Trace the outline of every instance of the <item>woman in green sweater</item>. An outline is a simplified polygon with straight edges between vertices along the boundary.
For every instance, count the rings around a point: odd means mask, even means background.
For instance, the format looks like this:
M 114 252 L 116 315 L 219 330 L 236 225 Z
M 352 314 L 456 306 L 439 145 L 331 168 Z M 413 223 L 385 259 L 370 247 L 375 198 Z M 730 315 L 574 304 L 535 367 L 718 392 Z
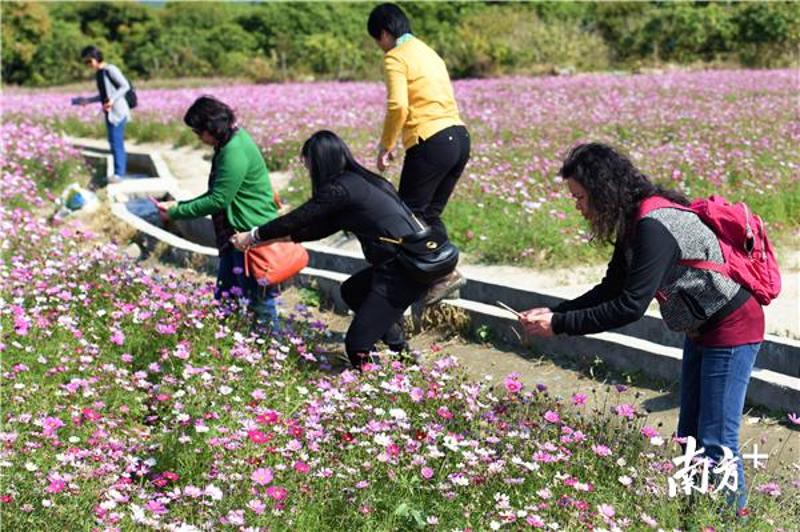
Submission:
M 215 147 L 207 192 L 191 200 L 178 202 L 163 202 L 158 205 L 164 220 L 190 219 L 211 215 L 220 259 L 217 275 L 217 298 L 228 296 L 247 298 L 258 322 L 274 326 L 278 322 L 275 300 L 278 291 L 273 286 L 259 286 L 255 279 L 244 275 L 244 254 L 232 246 L 228 240 L 237 232 L 246 231 L 264 224 L 277 217 L 278 212 L 267 168 L 258 146 L 243 128 L 237 127 L 234 112 L 228 105 L 210 96 L 204 96 L 197 99 L 185 114 L 184 121 L 198 136 L 203 143 Z

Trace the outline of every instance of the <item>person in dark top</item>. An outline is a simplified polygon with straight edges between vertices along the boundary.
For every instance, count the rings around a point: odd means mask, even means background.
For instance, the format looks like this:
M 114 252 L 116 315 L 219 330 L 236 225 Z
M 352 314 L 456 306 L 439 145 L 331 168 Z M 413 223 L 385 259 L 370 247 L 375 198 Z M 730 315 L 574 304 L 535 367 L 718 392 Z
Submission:
M 286 240 L 298 242 L 322 239 L 340 230 L 349 231 L 357 237 L 369 266 L 346 280 L 341 287 L 342 298 L 356 314 L 345 337 L 346 352 L 354 367 L 361 369 L 375 349 L 375 343 L 380 339 L 394 352 L 401 353 L 408 350 L 401 322 L 404 311 L 428 289 L 429 285 L 415 281 L 396 259 L 398 248 L 392 242 L 420 232 L 425 227 L 402 202 L 390 182 L 366 169 L 355 160 L 345 143 L 334 133 L 322 130 L 312 135 L 302 146 L 302 157 L 311 177 L 312 197 L 296 209 L 268 223 L 234 235 L 231 241 L 239 250 L 255 244 Z
M 521 321 L 529 334 L 544 336 L 557 334 L 580 335 L 601 332 L 634 322 L 643 316 L 653 298 L 658 300 L 664 321 L 670 329 L 685 333 L 680 390 L 679 438 L 694 437 L 712 460 L 720 462 L 726 448 L 739 458 L 737 466 L 738 490 L 728 498 L 741 511 L 746 505 L 746 491 L 738 438 L 745 397 L 752 369 L 764 335 L 764 315 L 762 307 L 746 289 L 720 273 L 684 266 L 679 260 L 702 260 L 723 263 L 724 258 L 717 238 L 695 213 L 674 208 L 659 208 L 640 216 L 639 211 L 641 201 L 653 196 L 661 196 L 674 203 L 688 206 L 689 200 L 680 193 L 656 186 L 632 164 L 629 159 L 610 146 L 591 143 L 578 145 L 569 153 L 560 170 L 581 214 L 589 221 L 594 237 L 615 243 L 613 255 L 602 282 L 582 296 L 552 308 L 535 308 L 524 312 Z
M 216 297 L 231 296 L 246 297 L 258 323 L 275 328 L 278 324 L 276 301 L 279 292 L 275 286 L 260 286 L 255 278 L 245 274 L 245 255 L 230 244 L 230 237 L 235 233 L 276 218 L 278 212 L 267 167 L 258 146 L 246 130 L 237 126 L 235 113 L 227 104 L 209 96 L 200 96 L 187 111 L 183 119 L 203 143 L 215 148 L 206 192 L 191 200 L 162 202 L 158 205 L 164 221 L 198 218 L 211 215 L 220 259 L 217 274 Z

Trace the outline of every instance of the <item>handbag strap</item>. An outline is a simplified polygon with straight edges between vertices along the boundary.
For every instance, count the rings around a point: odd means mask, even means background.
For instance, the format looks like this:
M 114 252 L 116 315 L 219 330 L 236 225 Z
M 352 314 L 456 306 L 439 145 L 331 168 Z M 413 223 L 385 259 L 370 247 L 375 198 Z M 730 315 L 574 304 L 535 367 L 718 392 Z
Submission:
M 419 226 L 420 232 L 426 230 L 427 226 L 421 222 L 395 191 L 393 186 L 390 191 L 376 184 L 367 181 L 369 185 L 370 185 L 386 194 L 396 201 Z M 379 240 L 399 245 L 403 244 L 403 236 L 398 239 L 380 236 L 382 237 L 378 237 Z M 390 187 L 391 183 L 389 183 Z

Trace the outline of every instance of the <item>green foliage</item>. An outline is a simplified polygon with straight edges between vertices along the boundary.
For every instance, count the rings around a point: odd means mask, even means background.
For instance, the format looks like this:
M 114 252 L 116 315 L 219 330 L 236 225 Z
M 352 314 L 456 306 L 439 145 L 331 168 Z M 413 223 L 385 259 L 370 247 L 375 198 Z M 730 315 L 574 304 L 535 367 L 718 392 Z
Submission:
M 276 3 L 172 2 L 159 6 L 128 2 L 55 3 L 51 4 L 2 2 L 2 74 L 6 82 L 30 85 L 54 85 L 92 74 L 81 67 L 76 51 L 92 42 L 101 48 L 109 60 L 140 78 L 225 75 L 264 81 L 308 78 L 347 79 L 375 79 L 381 75 L 379 51 L 366 31 L 366 21 L 373 4 L 329 2 Z M 746 65 L 774 67 L 797 64 L 800 41 L 800 12 L 792 2 L 745 3 L 673 2 L 544 2 L 522 3 L 473 2 L 403 2 L 415 32 L 443 56 L 455 77 L 565 70 L 590 71 L 665 62 L 738 61 Z
M 560 20 L 544 21 L 531 9 L 526 6 L 504 5 L 494 9 L 475 13 L 464 18 L 457 31 L 456 37 L 445 51 L 451 70 L 458 76 L 478 76 L 516 72 L 544 72 L 559 68 L 587 70 L 605 69 L 608 65 L 608 51 L 606 45 L 598 35 L 583 31 L 578 21 L 564 21 Z

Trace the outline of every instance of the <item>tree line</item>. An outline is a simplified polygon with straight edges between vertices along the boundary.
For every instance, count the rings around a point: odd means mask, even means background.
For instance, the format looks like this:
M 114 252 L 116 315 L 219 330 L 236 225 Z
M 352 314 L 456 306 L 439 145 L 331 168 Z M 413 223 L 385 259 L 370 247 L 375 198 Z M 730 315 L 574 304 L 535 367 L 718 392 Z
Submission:
M 305 79 L 375 79 L 381 77 L 380 52 L 366 33 L 366 19 L 373 3 L 308 2 L 296 3 L 179 3 L 147 4 L 126 2 L 27 3 L 2 1 L 2 78 L 7 83 L 34 86 L 58 85 L 90 77 L 79 59 L 80 49 L 93 43 L 134 79 L 223 76 L 265 81 Z M 443 56 L 454 78 L 520 74 L 628 69 L 665 64 L 721 63 L 757 67 L 797 66 L 800 43 L 800 9 L 791 2 L 740 3 L 736 2 L 611 2 L 607 3 L 553 2 L 510 3 L 492 2 L 402 2 L 415 32 Z

